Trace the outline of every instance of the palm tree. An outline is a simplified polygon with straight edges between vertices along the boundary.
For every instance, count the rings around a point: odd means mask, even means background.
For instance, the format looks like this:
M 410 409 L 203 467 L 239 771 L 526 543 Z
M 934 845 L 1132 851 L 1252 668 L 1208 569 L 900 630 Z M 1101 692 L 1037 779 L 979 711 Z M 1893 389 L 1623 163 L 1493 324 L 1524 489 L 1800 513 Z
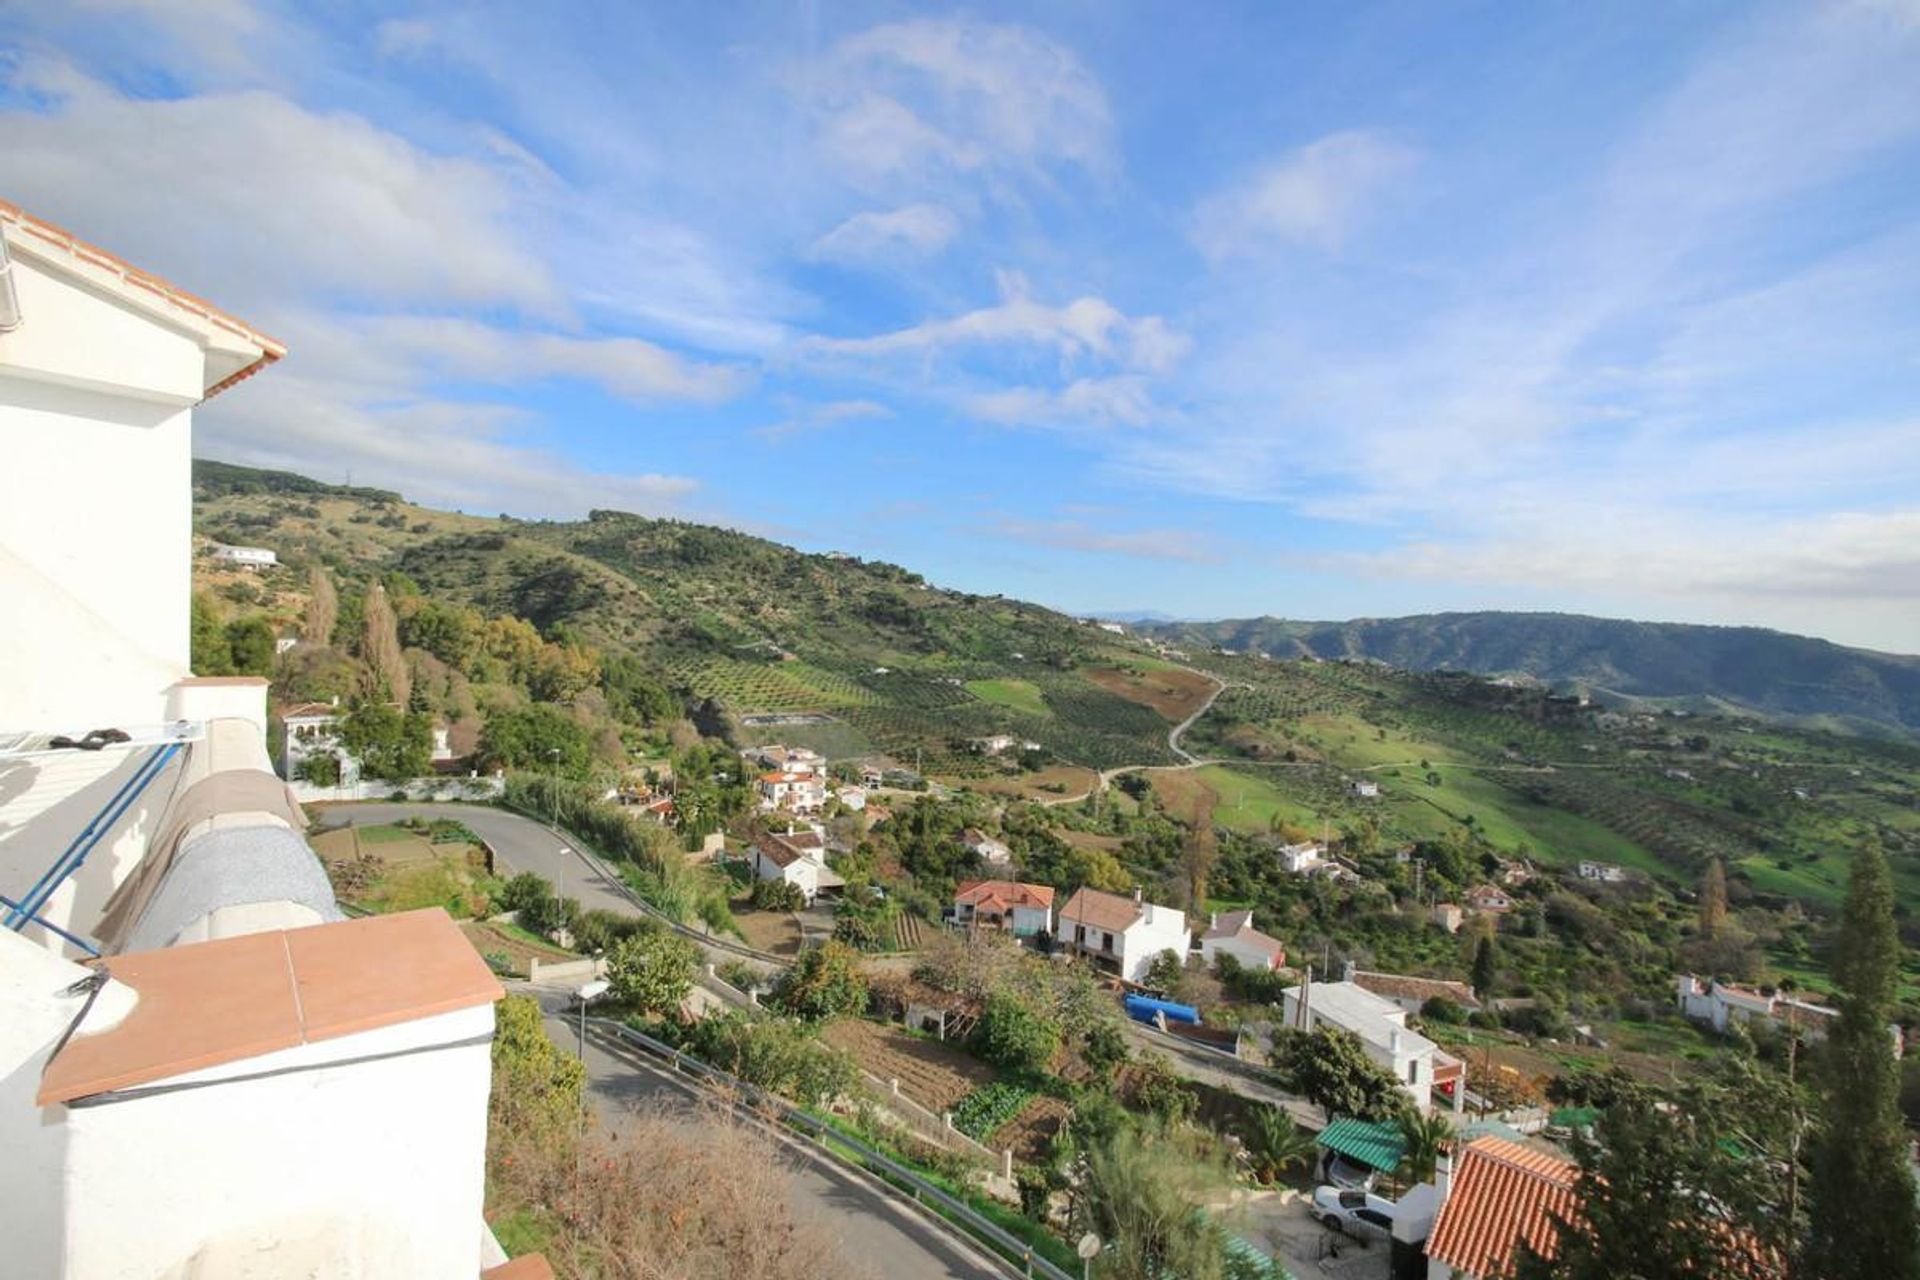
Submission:
M 1288 1169 L 1310 1163 L 1316 1149 L 1315 1139 L 1279 1107 L 1267 1106 L 1255 1112 L 1247 1133 L 1247 1148 L 1254 1177 L 1264 1184 L 1275 1183 Z
M 1401 1167 L 1411 1183 L 1432 1181 L 1441 1147 L 1453 1139 L 1454 1131 L 1451 1121 L 1443 1112 L 1437 1111 L 1424 1115 L 1409 1109 L 1400 1118 L 1400 1130 L 1406 1145 Z

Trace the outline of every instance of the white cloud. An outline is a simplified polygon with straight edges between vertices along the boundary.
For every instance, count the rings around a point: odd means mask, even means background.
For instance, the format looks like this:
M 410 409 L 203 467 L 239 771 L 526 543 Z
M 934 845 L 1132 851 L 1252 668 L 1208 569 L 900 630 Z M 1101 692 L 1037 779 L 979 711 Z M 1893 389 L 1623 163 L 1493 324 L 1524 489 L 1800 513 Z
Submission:
M 813 256 L 841 262 L 858 263 L 901 257 L 923 258 L 937 253 L 946 247 L 960 230 L 960 219 L 949 209 L 937 203 L 920 202 L 885 211 L 866 211 L 849 218 L 815 241 L 811 250 Z
M 1063 163 L 1103 174 L 1115 164 L 1111 117 L 1103 88 L 1073 52 L 1029 28 L 960 20 L 920 19 L 877 26 L 842 40 L 802 75 L 803 87 L 820 112 L 827 150 L 856 175 L 868 179 L 995 167 L 1027 171 Z
M 477 513 L 576 518 L 595 506 L 655 514 L 673 511 L 698 485 L 688 478 L 668 475 L 611 473 L 581 466 L 550 450 L 516 442 L 508 432 L 525 424 L 515 412 L 500 406 L 421 398 L 374 407 L 342 398 L 339 382 L 326 377 L 310 377 L 281 366 L 208 404 L 196 417 L 196 454 L 226 460 L 289 469 L 336 483 L 350 474 L 355 482 L 399 489 L 415 502 Z
M 1200 249 L 1214 260 L 1263 251 L 1277 244 L 1306 244 L 1329 250 L 1338 249 L 1356 225 L 1373 211 L 1373 204 L 1387 186 L 1407 173 L 1416 161 L 1413 150 L 1378 132 L 1354 130 L 1330 134 L 1293 152 L 1226 191 L 1205 200 L 1196 211 L 1193 236 Z
M 1171 560 L 1189 563 L 1218 563 L 1222 557 L 1209 541 L 1191 532 L 1177 529 L 1103 530 L 1077 520 L 1035 521 L 1005 517 L 986 526 L 984 531 L 998 538 L 1059 549 L 1117 555 L 1132 558 Z
M 967 404 L 972 413 L 984 419 L 1014 425 L 1037 426 L 1078 423 L 1105 425 L 1145 426 L 1157 416 L 1146 379 L 1132 374 L 1112 377 L 1078 379 L 1061 388 L 1016 387 L 973 396 Z
M 1102 297 L 1085 296 L 1057 306 L 1034 301 L 1022 276 L 1005 271 L 999 277 L 1003 300 L 997 305 L 866 338 L 812 339 L 812 349 L 832 354 L 860 357 L 882 357 L 960 347 L 1024 346 L 1053 350 L 1065 364 L 1092 358 L 1148 372 L 1165 372 L 1188 351 L 1190 343 L 1157 316 L 1130 317 Z
M 73 74 L 59 75 L 63 98 L 49 111 L 12 110 L 0 114 L 7 136 L 6 180 L 11 198 L 199 291 L 217 296 L 236 309 L 271 307 L 296 292 L 392 303 L 427 299 L 558 311 L 561 299 L 552 273 L 508 227 L 512 192 L 495 172 L 470 159 L 427 154 L 354 114 L 310 112 L 272 92 L 252 91 L 166 99 L 133 99 Z M 47 68 L 24 68 L 21 76 L 42 75 Z
M 596 383 L 612 395 L 643 404 L 673 399 L 715 404 L 741 391 L 747 375 L 736 369 L 693 361 L 646 341 L 631 337 L 587 338 L 549 332 L 503 329 L 467 319 L 412 317 L 383 317 L 355 326 L 370 341 L 391 347 L 414 368 L 417 376 L 505 385 L 545 377 L 578 378 Z

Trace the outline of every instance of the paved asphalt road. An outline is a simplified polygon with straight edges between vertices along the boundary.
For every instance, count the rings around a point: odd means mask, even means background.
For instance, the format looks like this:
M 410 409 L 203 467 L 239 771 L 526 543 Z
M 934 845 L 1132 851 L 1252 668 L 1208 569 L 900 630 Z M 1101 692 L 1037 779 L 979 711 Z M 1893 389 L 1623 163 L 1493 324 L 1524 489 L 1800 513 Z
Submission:
M 605 877 L 572 848 L 569 842 L 539 823 L 505 810 L 484 806 L 453 803 L 356 803 L 325 807 L 319 825 L 376 825 L 413 817 L 458 819 L 487 842 L 496 854 L 496 870 L 505 875 L 529 870 L 550 882 L 559 896 L 575 898 L 585 909 L 603 909 L 626 915 L 644 915 L 614 882 Z M 739 961 L 766 974 L 774 971 L 774 966 L 716 947 L 708 947 L 707 958 L 716 963 Z
M 858 1175 L 785 1135 L 776 1135 L 789 1152 L 789 1178 L 796 1210 L 834 1232 L 844 1259 L 877 1280 L 1003 1280 L 1009 1273 Z M 617 1134 L 625 1117 L 638 1108 L 663 1105 L 671 1109 L 689 1108 L 703 1098 L 691 1084 L 656 1066 L 643 1055 L 611 1050 L 589 1039 L 586 1052 L 589 1075 L 589 1101 L 604 1129 Z M 578 1042 L 572 1024 L 550 1016 L 549 1034 L 571 1053 Z

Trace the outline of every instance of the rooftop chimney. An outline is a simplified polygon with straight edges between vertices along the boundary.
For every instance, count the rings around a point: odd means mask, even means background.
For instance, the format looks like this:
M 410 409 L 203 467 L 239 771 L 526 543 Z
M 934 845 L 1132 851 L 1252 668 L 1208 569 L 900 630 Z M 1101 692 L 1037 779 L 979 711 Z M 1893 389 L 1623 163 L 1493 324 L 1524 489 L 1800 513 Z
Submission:
M 1436 1158 L 1434 1182 L 1437 1193 L 1437 1202 L 1436 1209 L 1443 1209 L 1448 1200 L 1453 1169 L 1452 1144 L 1448 1143 L 1441 1146 Z
M 1143 902 L 1143 890 L 1139 886 L 1134 891 L 1134 900 L 1137 905 Z

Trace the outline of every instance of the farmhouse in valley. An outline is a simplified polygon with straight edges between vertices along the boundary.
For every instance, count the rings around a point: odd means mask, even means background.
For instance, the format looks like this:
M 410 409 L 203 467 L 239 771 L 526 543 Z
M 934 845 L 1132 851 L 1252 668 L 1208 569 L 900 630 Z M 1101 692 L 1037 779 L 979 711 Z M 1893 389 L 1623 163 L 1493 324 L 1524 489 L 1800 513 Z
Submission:
M 1254 927 L 1251 910 L 1211 914 L 1209 926 L 1200 936 L 1200 950 L 1205 964 L 1212 966 L 1223 956 L 1231 956 L 1242 968 L 1260 970 L 1279 969 L 1285 962 L 1285 952 L 1282 944 Z
M 1002 929 L 1021 939 L 1053 931 L 1052 909 L 1055 895 L 1053 887 L 1006 880 L 981 880 L 961 883 L 953 899 L 952 918 L 955 924 L 967 928 L 977 927 Z
M 1282 993 L 1284 1024 L 1308 1032 L 1327 1024 L 1355 1034 L 1370 1058 L 1389 1071 L 1416 1106 L 1425 1111 L 1431 1104 L 1433 1090 L 1438 1086 L 1457 1111 L 1464 1106 L 1464 1064 L 1439 1050 L 1433 1041 L 1406 1026 L 1407 1009 L 1352 982 L 1316 982 L 1309 980 Z
M 1184 958 L 1190 946 L 1185 916 L 1181 911 L 1144 901 L 1138 891 L 1130 898 L 1084 887 L 1073 895 L 1059 913 L 1058 941 L 1071 953 L 1086 957 L 1129 982 L 1140 983 L 1156 956 L 1169 949 Z

